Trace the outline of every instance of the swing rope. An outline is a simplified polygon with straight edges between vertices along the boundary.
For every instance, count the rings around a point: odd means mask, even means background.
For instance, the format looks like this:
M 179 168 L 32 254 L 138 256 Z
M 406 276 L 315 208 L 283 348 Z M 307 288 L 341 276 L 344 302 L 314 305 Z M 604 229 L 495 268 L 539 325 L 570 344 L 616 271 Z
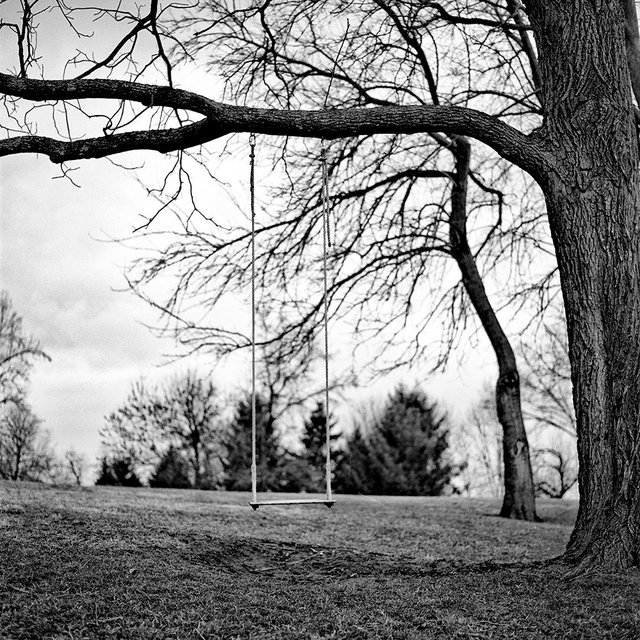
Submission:
M 251 443 L 252 458 L 251 467 L 252 502 L 257 503 L 257 467 L 256 442 L 257 438 L 256 413 L 256 307 L 255 238 L 255 158 L 256 135 L 252 133 L 250 137 L 250 205 L 251 227 L 251 377 L 252 381 L 251 400 L 251 426 L 252 430 Z
M 255 510 L 261 506 L 272 505 L 323 504 L 330 508 L 333 504 L 331 481 L 332 470 L 331 465 L 331 442 L 329 416 L 330 412 L 329 397 L 330 382 L 329 367 L 328 297 L 328 249 L 331 245 L 330 234 L 328 172 L 325 142 L 321 142 L 321 155 L 322 175 L 321 198 L 323 241 L 322 259 L 323 291 L 322 307 L 323 312 L 324 354 L 324 375 L 325 425 L 325 446 L 326 450 L 325 473 L 326 496 L 325 500 L 311 499 L 279 500 L 259 501 L 257 489 L 257 446 L 256 353 L 256 253 L 255 204 L 255 158 L 256 136 L 252 133 L 249 140 L 250 144 L 250 202 L 251 232 L 250 236 L 251 250 L 251 372 L 252 381 L 251 402 L 251 473 L 252 499 L 249 504 Z
M 329 207 L 328 170 L 325 141 L 321 140 L 322 191 L 323 257 L 322 263 L 323 279 L 323 318 L 324 340 L 325 407 L 325 446 L 326 452 L 325 471 L 326 497 L 328 501 L 332 501 L 331 476 L 331 459 L 329 414 L 330 416 L 329 391 L 330 380 L 329 371 L 329 344 L 328 321 L 328 267 L 327 263 L 328 249 L 331 245 L 329 222 Z

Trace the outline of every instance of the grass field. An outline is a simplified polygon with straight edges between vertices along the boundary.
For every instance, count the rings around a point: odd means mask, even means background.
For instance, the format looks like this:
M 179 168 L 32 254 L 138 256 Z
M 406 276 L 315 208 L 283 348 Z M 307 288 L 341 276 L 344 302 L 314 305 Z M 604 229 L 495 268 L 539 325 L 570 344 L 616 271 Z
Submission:
M 248 495 L 236 493 L 105 488 L 67 490 L 28 484 L 0 483 L 0 639 L 83 638 L 347 638 L 352 639 L 419 638 L 640 638 L 640 575 L 636 572 L 620 575 L 593 575 L 566 581 L 563 566 L 547 561 L 563 551 L 575 516 L 575 502 L 540 501 L 538 509 L 545 522 L 537 524 L 499 520 L 495 501 L 457 498 L 392 498 L 342 497 L 332 510 L 315 506 L 261 508 L 255 513 L 246 505 Z

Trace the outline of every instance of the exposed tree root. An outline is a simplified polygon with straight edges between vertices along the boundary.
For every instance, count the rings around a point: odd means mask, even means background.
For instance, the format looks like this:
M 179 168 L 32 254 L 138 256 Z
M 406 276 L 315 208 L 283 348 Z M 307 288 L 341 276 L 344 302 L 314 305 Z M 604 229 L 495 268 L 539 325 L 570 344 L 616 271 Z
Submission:
M 576 559 L 572 558 L 570 554 L 566 554 L 561 558 L 562 562 L 570 567 L 563 577 L 567 580 L 572 580 L 593 575 L 616 574 L 626 573 L 640 568 L 637 561 L 625 554 L 613 551 L 612 549 L 600 548 L 590 552 L 586 552 Z

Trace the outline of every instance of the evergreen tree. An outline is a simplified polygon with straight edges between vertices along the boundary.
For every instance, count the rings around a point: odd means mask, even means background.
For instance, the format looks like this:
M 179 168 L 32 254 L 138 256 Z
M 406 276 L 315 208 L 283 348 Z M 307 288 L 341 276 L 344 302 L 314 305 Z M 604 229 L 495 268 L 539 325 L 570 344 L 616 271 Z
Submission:
M 302 458 L 289 453 L 284 453 L 279 459 L 276 465 L 268 470 L 269 485 L 269 489 L 273 491 L 290 492 L 294 493 L 302 491 L 309 492 L 314 492 L 321 491 L 320 487 L 322 480 L 318 471 L 314 469 Z
M 127 458 L 117 458 L 109 460 L 105 455 L 101 460 L 101 468 L 99 476 L 95 484 L 98 485 L 107 485 L 137 487 L 143 486 L 135 472 L 132 461 Z
M 304 457 L 310 464 L 316 468 L 324 468 L 326 456 L 326 416 L 324 402 L 318 402 L 316 406 L 304 424 L 301 441 L 304 448 Z M 336 423 L 330 416 L 330 441 L 334 441 L 338 438 L 340 434 L 333 431 Z
M 249 393 L 246 397 L 240 399 L 237 404 L 234 418 L 231 423 L 224 443 L 226 448 L 226 456 L 223 462 L 223 468 L 225 477 L 224 484 L 225 488 L 229 490 L 246 491 L 251 489 L 251 436 L 252 430 L 251 397 Z M 268 405 L 259 393 L 256 398 L 256 449 L 258 473 L 258 487 L 259 491 L 272 490 L 278 490 L 278 483 L 275 477 L 275 470 L 278 465 L 278 440 L 275 431 L 275 421 L 268 409 Z
M 361 430 L 358 426 L 347 440 L 345 446 L 338 454 L 336 468 L 333 481 L 333 486 L 338 493 L 366 494 L 364 495 L 379 494 L 374 485 L 375 478 L 371 471 L 373 465 L 369 442 Z
M 163 456 L 157 465 L 153 474 L 149 480 L 150 487 L 159 488 L 190 488 L 193 486 L 190 478 L 190 465 L 181 452 L 177 449 L 171 446 Z
M 297 466 L 300 481 L 298 490 L 313 491 L 323 491 L 325 487 L 326 441 L 326 415 L 324 403 L 319 401 L 304 424 L 301 440 L 303 452 L 300 458 L 306 464 Z M 329 417 L 330 442 L 336 441 L 340 434 L 334 431 L 335 421 Z M 336 453 L 332 449 L 331 454 L 332 461 L 336 459 Z
M 444 416 L 438 417 L 435 405 L 429 403 L 427 396 L 420 389 L 408 390 L 402 384 L 391 395 L 378 419 L 368 425 L 365 433 L 357 428 L 349 439 L 337 465 L 335 486 L 338 491 L 355 493 L 393 495 L 441 495 L 450 489 L 450 480 L 460 469 L 451 463 L 447 455 L 448 435 Z

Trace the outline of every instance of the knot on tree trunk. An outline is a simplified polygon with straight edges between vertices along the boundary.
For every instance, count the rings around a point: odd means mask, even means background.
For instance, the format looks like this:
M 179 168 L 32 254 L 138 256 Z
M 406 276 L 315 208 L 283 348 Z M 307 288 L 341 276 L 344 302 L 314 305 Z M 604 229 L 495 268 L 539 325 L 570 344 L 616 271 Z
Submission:
M 517 439 L 512 446 L 513 452 L 515 456 L 520 456 L 528 447 L 527 442 L 521 439 Z
M 518 387 L 520 382 L 518 373 L 517 369 L 513 369 L 507 371 L 499 376 L 497 383 L 498 390 L 511 388 Z

